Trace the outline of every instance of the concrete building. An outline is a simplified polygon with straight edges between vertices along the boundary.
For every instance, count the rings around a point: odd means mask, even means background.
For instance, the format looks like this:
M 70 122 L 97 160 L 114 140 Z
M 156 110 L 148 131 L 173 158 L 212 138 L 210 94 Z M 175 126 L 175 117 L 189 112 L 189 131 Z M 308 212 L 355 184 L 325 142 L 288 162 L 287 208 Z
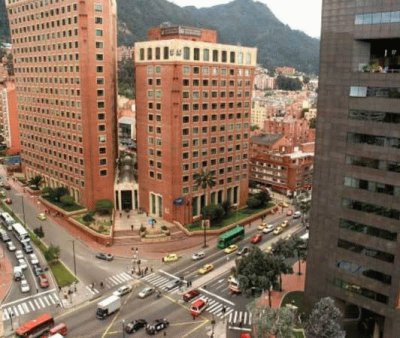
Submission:
M 326 296 L 334 297 L 342 308 L 354 305 L 362 309 L 358 337 L 372 337 L 397 338 L 400 334 L 400 247 L 399 236 L 400 214 L 400 61 L 398 56 L 400 36 L 400 3 L 396 1 L 324 0 L 322 10 L 321 53 L 315 167 L 307 264 L 306 293 L 309 303 Z
M 242 205 L 246 203 L 248 192 L 248 158 L 250 126 L 251 94 L 256 63 L 256 48 L 217 44 L 217 32 L 210 30 L 179 26 L 164 25 L 159 28 L 152 28 L 149 32 L 149 41 L 135 43 L 137 144 L 140 194 L 140 206 L 151 215 L 162 217 L 169 221 L 177 221 L 183 224 L 191 223 L 194 218 L 200 217 L 202 207 L 211 203 L 220 203 L 229 199 L 233 205 Z M 216 184 L 211 190 L 206 192 L 196 186 L 193 176 L 202 170 L 213 173 L 216 179 Z
M 98 199 L 114 199 L 113 189 L 116 151 L 116 5 L 114 1 L 97 0 L 81 1 L 66 0 L 62 1 L 8 0 L 7 5 L 13 49 L 23 167 L 27 178 L 37 175 L 42 175 L 47 185 L 52 187 L 65 186 L 76 201 L 91 209 Z

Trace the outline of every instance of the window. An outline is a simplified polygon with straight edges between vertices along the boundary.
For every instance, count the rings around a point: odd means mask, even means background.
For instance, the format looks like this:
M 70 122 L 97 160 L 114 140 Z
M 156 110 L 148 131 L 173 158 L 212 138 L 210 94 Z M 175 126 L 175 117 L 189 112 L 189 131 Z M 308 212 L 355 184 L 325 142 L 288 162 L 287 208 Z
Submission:
M 100 170 L 100 176 L 107 176 L 107 170 Z
M 213 50 L 213 62 L 218 62 L 218 57 L 219 51 L 217 50 Z M 213 68 L 216 69 L 218 68 Z
M 338 278 L 334 278 L 334 284 L 335 286 L 352 293 L 357 294 L 381 303 L 387 304 L 388 302 L 388 297 L 384 295 L 368 289 L 360 286 L 360 285 L 352 283 L 350 283 Z
M 221 56 L 221 61 L 223 62 L 227 62 L 227 51 L 222 51 Z
M 96 54 L 96 61 L 103 61 L 103 54 Z
M 95 24 L 102 24 L 103 22 L 101 17 L 95 17 Z
M 198 48 L 194 48 L 194 52 L 193 50 L 194 54 L 193 57 L 195 61 L 199 61 L 200 59 L 200 49 Z
M 238 62 L 239 64 L 243 64 L 243 52 L 238 52 L 238 57 L 237 55 L 238 59 Z
M 97 41 L 96 42 L 96 48 L 99 49 L 103 48 L 104 44 L 103 46 L 103 42 Z
M 103 30 L 100 29 L 96 29 L 95 33 L 97 37 L 98 36 L 103 36 Z
M 349 209 L 354 210 L 363 211 L 361 212 L 369 213 L 384 217 L 393 219 L 400 220 L 400 210 L 385 207 L 377 205 L 359 201 L 346 198 L 345 197 L 342 201 L 342 206 Z
M 147 48 L 147 60 L 152 60 L 152 48 Z
M 100 159 L 99 162 L 100 165 L 106 165 L 107 163 L 107 159 Z
M 102 12 L 103 10 L 102 4 L 96 3 L 94 4 L 95 12 Z
M 190 74 L 190 66 L 183 66 L 183 74 L 187 75 Z
M 140 60 L 143 61 L 145 58 L 145 53 L 144 48 L 140 48 L 140 53 L 139 51 L 140 56 Z
M 235 52 L 231 51 L 230 54 L 230 63 L 235 63 Z
M 209 61 L 209 49 L 203 49 L 203 61 Z
M 394 261 L 394 255 L 381 251 L 377 250 L 373 248 L 364 246 L 356 243 L 341 239 L 338 239 L 338 241 L 337 246 L 340 248 L 365 256 L 373 258 L 379 260 L 391 263 L 395 262 Z
M 164 47 L 163 52 L 164 50 L 163 56 L 164 60 L 168 60 L 169 58 L 169 47 Z
M 183 52 L 183 56 L 184 60 L 190 60 L 190 48 L 188 47 L 184 47 Z
M 391 241 L 396 241 L 397 239 L 397 233 L 382 229 L 381 228 L 370 225 L 368 225 L 344 219 L 340 219 L 339 226 L 340 228 L 360 233 L 363 233 L 367 235 L 380 238 Z
M 160 47 L 156 47 L 155 52 L 156 53 L 155 56 L 156 60 L 160 60 L 161 56 L 161 52 Z

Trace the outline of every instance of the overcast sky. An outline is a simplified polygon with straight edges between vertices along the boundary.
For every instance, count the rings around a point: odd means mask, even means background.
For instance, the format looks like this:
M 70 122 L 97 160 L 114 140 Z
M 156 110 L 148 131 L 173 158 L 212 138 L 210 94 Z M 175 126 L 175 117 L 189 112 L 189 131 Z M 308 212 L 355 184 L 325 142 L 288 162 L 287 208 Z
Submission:
M 276 17 L 282 22 L 289 25 L 293 29 L 297 29 L 303 31 L 310 36 L 319 38 L 320 34 L 321 12 L 321 8 L 322 0 L 257 0 L 260 2 L 266 3 Z M 230 2 L 232 0 L 167 0 L 181 6 L 187 6 L 192 5 L 198 7 L 209 7 Z

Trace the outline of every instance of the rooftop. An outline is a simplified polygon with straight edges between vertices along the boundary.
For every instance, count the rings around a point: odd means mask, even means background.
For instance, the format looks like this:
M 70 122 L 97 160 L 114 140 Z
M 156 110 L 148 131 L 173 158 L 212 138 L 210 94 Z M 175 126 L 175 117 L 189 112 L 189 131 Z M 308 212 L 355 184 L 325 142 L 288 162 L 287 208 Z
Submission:
M 267 145 L 271 145 L 283 137 L 283 134 L 262 134 L 264 135 L 252 136 L 251 138 L 251 142 L 257 144 Z

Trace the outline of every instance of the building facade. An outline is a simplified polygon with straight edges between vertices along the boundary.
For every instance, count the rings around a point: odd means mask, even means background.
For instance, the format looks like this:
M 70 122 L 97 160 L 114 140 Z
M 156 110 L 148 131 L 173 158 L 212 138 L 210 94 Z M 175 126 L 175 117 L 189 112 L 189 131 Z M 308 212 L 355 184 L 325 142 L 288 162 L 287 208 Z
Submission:
M 306 296 L 311 303 L 322 297 L 333 296 L 341 306 L 356 305 L 361 309 L 360 337 L 374 337 L 397 338 L 400 333 L 400 248 L 399 240 L 400 210 L 400 62 L 398 55 L 398 44 L 400 40 L 400 3 L 396 1 L 323 0 L 319 94 L 315 161 L 306 284 Z
M 23 168 L 27 178 L 37 175 L 42 175 L 47 186 L 53 187 L 66 186 L 76 201 L 91 209 L 99 198 L 113 200 L 113 189 L 116 153 L 116 5 L 114 1 L 98 0 L 81 1 L 65 0 L 40 1 L 36 0 L 6 0 L 12 40 L 21 143 Z
M 193 219 L 199 217 L 203 206 L 228 200 L 234 205 L 244 205 L 248 194 L 248 160 L 250 125 L 251 95 L 256 58 L 256 49 L 218 44 L 216 31 L 180 26 L 165 26 L 149 30 L 149 41 L 135 43 L 136 101 L 137 141 L 140 195 L 140 206 L 150 214 L 171 221 L 177 221 L 183 224 L 191 223 Z M 202 171 L 213 172 L 217 184 L 209 191 L 205 192 L 195 185 L 194 176 Z

